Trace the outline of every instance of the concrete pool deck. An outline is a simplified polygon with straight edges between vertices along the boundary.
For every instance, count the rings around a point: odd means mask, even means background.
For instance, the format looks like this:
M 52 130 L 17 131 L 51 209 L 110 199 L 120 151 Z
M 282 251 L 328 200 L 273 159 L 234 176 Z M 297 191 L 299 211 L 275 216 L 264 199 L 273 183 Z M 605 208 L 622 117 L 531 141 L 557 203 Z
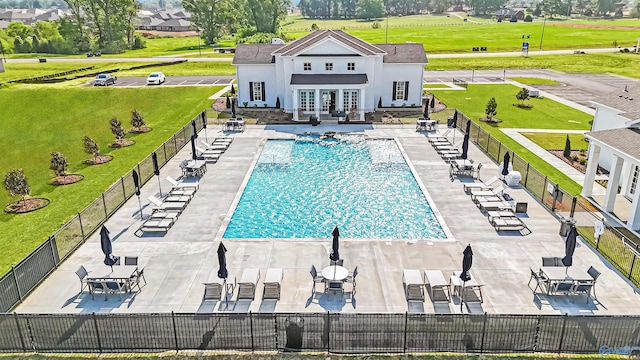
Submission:
M 441 270 L 447 280 L 452 272 L 460 269 L 464 247 L 470 243 L 474 252 L 472 273 L 483 286 L 484 302 L 481 309 L 489 313 L 516 314 L 640 314 L 638 290 L 584 242 L 579 239 L 572 266 L 586 270 L 591 264 L 602 273 L 595 288 L 598 299 L 586 301 L 584 297 L 534 295 L 527 286 L 530 266 L 536 269 L 541 265 L 541 256 L 564 256 L 564 241 L 558 234 L 559 222 L 522 188 L 507 190 L 514 199 L 528 203 L 528 212 L 523 219 L 533 233 L 525 237 L 516 231 L 496 231 L 464 192 L 460 180 L 449 180 L 449 166 L 436 153 L 426 139 L 426 133 L 417 133 L 413 125 L 348 125 L 332 126 L 282 125 L 278 126 L 249 126 L 245 132 L 232 134 L 234 141 L 217 163 L 208 165 L 208 171 L 200 181 L 200 189 L 167 235 L 135 237 L 134 233 L 141 223 L 137 198 L 130 199 L 105 225 L 111 232 L 114 254 L 120 256 L 138 256 L 145 267 L 146 284 L 138 294 L 126 294 L 121 301 L 117 295 L 91 297 L 86 290 L 79 295 L 80 283 L 74 272 L 81 264 L 94 273 L 106 271 L 97 232 L 44 281 L 15 311 L 22 313 L 124 313 L 246 311 L 279 312 L 435 312 L 433 304 L 427 292 L 424 302 L 407 304 L 403 290 L 402 269 Z M 320 289 L 312 296 L 312 282 L 309 270 L 312 264 L 320 270 L 328 265 L 331 242 L 329 230 L 325 239 L 223 240 L 227 250 L 227 268 L 240 279 L 243 269 L 259 267 L 261 274 L 254 301 L 236 301 L 237 289 L 227 308 L 219 302 L 203 301 L 204 285 L 210 272 L 218 268 L 216 252 L 220 239 L 216 237 L 243 182 L 264 138 L 294 138 L 296 133 L 336 131 L 364 133 L 370 137 L 394 138 L 398 140 L 453 236 L 446 241 L 366 240 L 341 239 L 340 253 L 348 270 L 358 266 L 357 293 L 352 297 L 350 285 L 346 285 L 345 296 L 325 295 Z M 280 301 L 261 301 L 262 285 L 267 268 L 284 268 Z M 486 180 L 497 173 L 497 166 L 475 146 L 470 145 L 470 158 L 483 163 L 481 178 Z M 190 147 L 186 146 L 161 171 L 161 178 L 180 175 L 179 162 L 190 156 Z M 143 214 L 150 215 L 147 197 L 158 192 L 157 180 L 153 179 L 142 188 Z M 208 139 L 222 135 L 220 127 L 208 127 Z M 460 306 L 455 297 L 448 307 L 448 312 L 460 312 Z M 169 189 L 168 184 L 163 179 L 163 191 Z

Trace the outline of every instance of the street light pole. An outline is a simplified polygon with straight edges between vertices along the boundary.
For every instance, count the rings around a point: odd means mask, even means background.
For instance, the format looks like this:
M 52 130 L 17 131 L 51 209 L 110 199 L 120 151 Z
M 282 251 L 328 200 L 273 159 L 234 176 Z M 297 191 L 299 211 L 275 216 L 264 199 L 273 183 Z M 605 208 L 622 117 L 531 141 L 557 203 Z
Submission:
M 546 15 L 544 15 L 543 25 L 542 28 L 542 32 L 540 42 L 539 48 L 542 49 L 543 38 L 544 36 L 544 32 L 546 21 Z
M 389 44 L 388 43 L 388 33 L 389 23 L 388 25 L 389 17 L 389 13 L 387 10 L 386 15 L 386 24 L 385 39 L 385 43 Z
M 197 31 L 198 39 L 198 44 L 199 56 L 201 56 L 201 48 L 200 35 L 200 31 L 198 27 Z

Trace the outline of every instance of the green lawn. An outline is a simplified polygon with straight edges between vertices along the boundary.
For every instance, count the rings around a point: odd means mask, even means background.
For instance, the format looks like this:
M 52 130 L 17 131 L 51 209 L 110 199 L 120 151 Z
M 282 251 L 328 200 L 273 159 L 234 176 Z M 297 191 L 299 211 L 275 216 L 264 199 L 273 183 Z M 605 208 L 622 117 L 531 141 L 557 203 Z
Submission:
M 517 77 L 510 77 L 507 79 L 518 82 L 522 84 L 531 85 L 555 85 L 560 84 L 559 82 L 552 80 L 541 78 L 537 78 Z
M 566 139 L 567 134 L 557 133 L 522 132 L 521 134 L 541 147 L 546 150 L 564 150 Z M 588 141 L 587 143 L 583 134 L 568 134 L 570 140 L 571 150 L 586 150 L 588 147 Z
M 211 103 L 207 98 L 221 87 L 143 88 L 120 89 L 112 88 L 57 89 L 36 89 L 16 87 L 8 90 L 0 90 L 0 107 L 3 111 L 3 138 L 8 140 L 0 143 L 0 174 L 4 174 L 13 168 L 22 168 L 29 180 L 32 197 L 46 197 L 52 201 L 46 208 L 28 214 L 16 215 L 0 212 L 0 274 L 4 274 L 11 266 L 19 261 L 133 167 Z M 110 118 L 114 116 L 121 120 L 125 128 L 129 128 L 130 111 L 136 107 L 153 129 L 150 133 L 131 136 L 137 142 L 133 146 L 115 150 L 107 146 L 113 139 L 109 125 Z M 86 177 L 83 181 L 69 186 L 58 187 L 48 184 L 54 174 L 48 169 L 51 151 L 59 151 L 68 158 L 70 173 L 80 173 Z M 89 157 L 83 150 L 83 135 L 91 136 L 99 145 L 102 153 L 114 155 L 114 160 L 105 164 L 94 166 L 83 165 L 82 160 Z M 5 205 L 15 200 L 4 191 L 0 193 L 0 204 Z M 162 106 L 158 99 L 172 99 Z
M 434 89 L 446 89 L 451 87 L 446 84 L 438 83 L 427 83 L 423 85 L 423 88 Z
M 579 193 L 581 186 L 569 178 L 500 131 L 500 128 L 525 128 L 586 130 L 590 128 L 589 122 L 593 117 L 549 99 L 532 99 L 527 102 L 535 106 L 531 109 L 522 109 L 511 105 L 518 102 L 514 97 L 520 88 L 506 84 L 504 85 L 469 85 L 468 90 L 462 91 L 435 90 L 431 91 L 441 101 L 445 103 L 448 107 L 457 108 L 483 128 L 539 171 L 546 175 L 554 182 L 559 184 L 564 189 L 573 194 Z M 484 112 L 486 104 L 490 97 L 495 97 L 498 105 L 496 117 L 503 121 L 493 126 L 477 120 L 485 116 Z

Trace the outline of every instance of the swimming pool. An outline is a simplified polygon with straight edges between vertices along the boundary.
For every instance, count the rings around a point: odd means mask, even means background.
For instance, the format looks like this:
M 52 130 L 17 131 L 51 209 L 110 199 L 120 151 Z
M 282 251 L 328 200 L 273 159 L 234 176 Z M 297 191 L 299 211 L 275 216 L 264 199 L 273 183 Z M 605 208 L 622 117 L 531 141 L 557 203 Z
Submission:
M 352 238 L 439 239 L 447 238 L 443 230 L 396 142 L 390 139 L 367 139 L 363 136 L 345 136 L 340 139 L 322 139 L 312 136 L 302 136 L 294 140 L 267 140 L 262 150 L 224 234 L 223 238 L 327 238 L 336 224 L 340 229 L 341 237 Z

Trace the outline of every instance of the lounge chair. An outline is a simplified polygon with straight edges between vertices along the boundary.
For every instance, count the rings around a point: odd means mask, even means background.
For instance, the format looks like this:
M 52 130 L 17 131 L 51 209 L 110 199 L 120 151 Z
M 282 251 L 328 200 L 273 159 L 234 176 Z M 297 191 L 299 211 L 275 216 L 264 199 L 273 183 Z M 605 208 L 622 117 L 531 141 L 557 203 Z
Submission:
M 433 134 L 428 134 L 427 137 L 430 142 L 442 139 L 447 139 L 447 137 L 451 131 L 450 129 L 447 130 L 441 134 L 437 133 Z
M 197 179 L 193 181 L 182 181 L 178 182 L 178 181 L 167 175 L 166 180 L 171 183 L 173 189 L 182 189 L 187 188 L 187 189 L 191 188 L 197 190 L 199 189 L 199 182 Z
M 232 137 L 218 137 L 214 139 L 213 143 L 227 143 L 229 144 L 233 142 L 234 138 Z
M 497 176 L 493 176 L 492 178 L 485 182 L 481 181 L 480 182 L 468 183 L 463 184 L 463 188 L 466 193 L 471 193 L 469 192 L 474 190 L 485 191 L 490 191 L 494 188 L 490 185 L 499 180 Z
M 202 145 L 203 143 L 204 149 L 207 153 L 218 154 L 223 154 L 226 149 L 226 147 L 209 144 L 207 143 L 203 140 L 201 140 Z
M 475 202 L 477 198 L 482 197 L 493 197 L 498 196 L 498 198 L 507 187 L 505 184 L 501 184 L 501 185 L 491 190 L 472 190 L 471 193 L 471 199 Z
M 199 159 L 203 159 L 209 162 L 216 162 L 220 158 L 220 154 L 218 153 L 207 152 L 207 151 L 203 149 L 196 146 L 197 156 Z
M 163 220 L 153 220 L 151 219 L 144 222 L 138 229 L 134 234 L 139 237 L 146 232 L 167 233 L 172 226 L 175 221 L 167 219 Z
M 186 208 L 187 204 L 186 202 L 163 202 L 159 199 L 153 195 L 148 198 L 154 206 L 153 210 L 175 211 L 180 212 Z
M 187 203 L 191 200 L 192 197 L 188 195 L 171 195 L 171 194 L 162 200 L 165 203 L 182 202 Z
M 169 192 L 168 196 L 170 197 L 175 196 L 184 196 L 188 197 L 189 200 L 192 199 L 195 194 L 196 190 L 194 189 L 189 189 L 184 188 L 180 189 L 173 189 Z
M 148 219 L 151 220 L 157 220 L 155 221 L 164 220 L 169 220 L 173 222 L 175 222 L 180 214 L 179 212 L 170 212 L 162 210 L 157 210 L 152 212 L 152 213 Z
M 224 152 L 229 146 L 231 144 L 228 142 L 217 142 L 215 141 L 210 144 L 207 144 L 206 148 L 212 150 L 216 150 Z
M 519 230 L 522 236 L 527 235 L 531 233 L 530 229 L 526 225 L 520 218 L 514 217 L 516 218 L 493 218 L 491 222 L 492 225 L 496 231 L 507 230 Z

